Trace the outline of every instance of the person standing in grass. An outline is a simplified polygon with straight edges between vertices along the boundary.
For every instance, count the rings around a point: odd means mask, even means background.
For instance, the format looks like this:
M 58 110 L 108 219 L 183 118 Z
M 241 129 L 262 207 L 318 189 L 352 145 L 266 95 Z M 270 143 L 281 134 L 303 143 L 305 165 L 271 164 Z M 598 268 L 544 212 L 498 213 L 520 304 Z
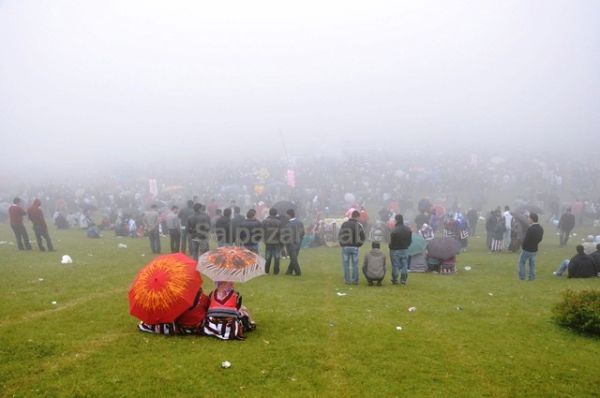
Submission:
M 152 204 L 150 209 L 144 213 L 143 220 L 144 229 L 146 233 L 149 238 L 152 253 L 157 254 L 161 253 L 160 240 L 159 227 L 160 223 L 160 219 L 156 204 Z
M 526 262 L 529 262 L 529 272 L 528 279 L 531 281 L 535 280 L 536 274 L 536 257 L 539 243 L 542 241 L 544 232 L 542 227 L 538 223 L 538 215 L 535 213 L 530 213 L 529 217 L 530 225 L 526 231 L 522 246 L 522 250 L 519 262 L 519 271 L 518 271 L 520 280 L 525 280 L 525 266 Z
M 21 200 L 18 196 L 13 200 L 13 204 L 9 208 L 9 218 L 11 227 L 14 232 L 17 244 L 19 250 L 31 250 L 32 248 L 29 239 L 28 234 L 23 221 L 24 216 L 28 213 L 21 207 Z
M 171 212 L 167 214 L 166 219 L 166 225 L 169 233 L 171 253 L 175 253 L 179 252 L 180 248 L 181 234 L 181 223 L 178 215 L 179 207 L 174 205 L 171 209 Z
M 396 227 L 391 232 L 389 245 L 392 268 L 392 284 L 398 284 L 398 275 L 400 272 L 400 283 L 404 285 L 406 284 L 408 275 L 408 254 L 407 250 L 412 242 L 412 232 L 403 222 L 403 217 L 400 213 L 395 216 Z
M 564 246 L 567 244 L 570 234 L 573 229 L 575 225 L 575 216 L 571 212 L 570 206 L 561 216 L 558 225 L 559 231 L 560 237 L 559 235 L 560 243 L 559 241 L 560 246 Z
M 188 222 L 186 227 L 190 241 L 190 245 L 191 257 L 195 260 L 197 260 L 199 256 L 209 251 L 209 246 L 211 223 L 210 217 L 208 215 L 205 211 L 205 206 L 200 203 L 195 203 L 193 206 L 193 215 L 188 218 Z
M 185 207 L 179 210 L 178 215 L 180 222 L 181 228 L 180 241 L 180 252 L 185 254 L 187 252 L 188 242 L 191 251 L 191 245 L 189 233 L 187 229 L 188 220 L 194 213 L 193 207 L 194 203 L 193 200 L 188 200 Z
M 265 247 L 265 272 L 269 274 L 272 259 L 274 259 L 274 267 L 273 274 L 278 276 L 280 269 L 281 247 L 280 237 L 281 233 L 280 232 L 281 222 L 277 215 L 277 208 L 269 208 L 269 216 L 262 222 Z
M 345 282 L 347 284 L 358 284 L 359 277 L 358 273 L 359 249 L 365 241 L 366 237 L 364 230 L 359 221 L 360 211 L 354 210 L 351 214 L 351 218 L 342 224 L 338 236 L 338 240 L 342 250 L 343 270 Z M 350 274 L 350 259 L 352 262 L 352 271 Z
M 27 213 L 29 218 L 33 224 L 33 229 L 35 234 L 38 247 L 40 251 L 46 251 L 43 243 L 43 239 L 45 240 L 49 251 L 55 251 L 51 241 L 48 231 L 47 226 L 43 212 L 41 208 L 41 201 L 36 198 L 33 203 L 31 207 L 28 208 Z
M 263 230 L 262 223 L 256 219 L 256 209 L 249 209 L 245 219 L 241 221 L 238 231 L 238 238 L 241 245 L 245 248 L 259 255 L 259 243 L 262 239 L 262 234 Z
M 296 218 L 295 211 L 294 209 L 287 209 L 286 214 L 289 219 L 281 228 L 281 241 L 285 244 L 286 250 L 289 256 L 290 260 L 286 274 L 289 275 L 301 276 L 301 271 L 298 258 L 305 232 L 304 224 Z

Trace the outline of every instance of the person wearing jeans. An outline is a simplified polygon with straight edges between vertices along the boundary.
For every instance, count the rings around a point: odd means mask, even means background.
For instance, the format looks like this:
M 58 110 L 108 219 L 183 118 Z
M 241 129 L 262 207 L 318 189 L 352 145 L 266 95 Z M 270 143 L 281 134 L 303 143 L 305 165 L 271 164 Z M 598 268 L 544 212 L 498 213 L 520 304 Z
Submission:
M 392 267 L 392 283 L 397 285 L 399 273 L 400 275 L 400 283 L 404 285 L 406 283 L 408 275 L 408 250 L 390 250 L 390 255 Z
M 152 253 L 157 254 L 161 253 L 160 242 L 160 235 L 159 231 L 160 219 L 156 204 L 152 204 L 150 209 L 144 213 L 143 219 L 144 229 L 146 232 L 149 239 Z
M 277 208 L 271 208 L 269 211 L 269 216 L 262 222 L 263 232 L 263 237 L 265 245 L 265 272 L 269 274 L 272 259 L 274 259 L 274 269 L 273 271 L 274 275 L 279 274 L 280 269 L 281 247 L 281 221 L 278 216 Z
M 8 209 L 10 221 L 10 225 L 14 232 L 17 244 L 19 250 L 31 250 L 32 248 L 26 228 L 25 228 L 23 220 L 27 213 L 21 206 L 21 200 L 18 196 L 13 200 L 13 204 Z
M 519 261 L 519 268 L 518 272 L 520 280 L 525 280 L 526 274 L 525 266 L 526 262 L 529 262 L 529 272 L 528 279 L 531 281 L 535 280 L 536 276 L 536 257 L 539 243 L 543 240 L 543 228 L 538 223 L 538 215 L 535 213 L 530 213 L 529 217 L 530 225 L 526 231 L 522 246 L 522 252 Z
M 536 276 L 536 258 L 537 252 L 533 252 L 522 250 L 519 262 L 519 280 L 526 280 L 526 263 L 529 262 L 529 271 L 528 280 L 535 280 Z
M 362 226 L 359 222 L 360 212 L 356 210 L 351 213 L 351 218 L 342 224 L 338 236 L 339 243 L 342 248 L 343 271 L 345 283 L 348 284 L 358 284 L 359 276 L 358 272 L 359 252 L 359 248 L 364 242 L 366 238 L 366 235 Z M 350 261 L 352 261 L 352 272 L 350 272 Z
M 349 246 L 343 246 L 342 249 L 343 269 L 344 279 L 346 284 L 358 284 L 358 273 L 359 251 L 359 247 Z M 350 274 L 350 259 L 352 262 L 352 271 Z
M 403 216 L 400 214 L 395 215 L 396 227 L 391 231 L 389 247 L 390 251 L 390 256 L 392 267 L 392 284 L 398 284 L 398 277 L 400 273 L 400 283 L 404 285 L 407 281 L 408 273 L 408 248 L 412 242 L 412 233 L 410 229 L 403 224 Z

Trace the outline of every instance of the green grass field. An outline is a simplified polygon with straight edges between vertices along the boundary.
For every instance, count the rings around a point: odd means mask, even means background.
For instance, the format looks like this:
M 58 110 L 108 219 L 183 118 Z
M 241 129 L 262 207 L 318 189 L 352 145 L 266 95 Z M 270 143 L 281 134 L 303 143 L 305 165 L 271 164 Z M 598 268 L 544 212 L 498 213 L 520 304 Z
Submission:
M 20 252 L 10 243 L 0 245 L 0 397 L 102 397 L 176 396 L 186 397 L 266 396 L 331 397 L 387 396 L 466 397 L 596 397 L 600 395 L 600 339 L 577 335 L 552 323 L 550 311 L 564 289 L 600 288 L 600 278 L 572 280 L 551 276 L 559 261 L 573 255 L 578 236 L 561 249 L 553 230 L 546 225 L 546 236 L 538 256 L 538 279 L 534 282 L 520 282 L 516 275 L 518 253 L 488 254 L 482 238 L 473 238 L 468 252 L 460 255 L 456 275 L 410 274 L 407 286 L 392 286 L 389 282 L 390 267 L 383 287 L 368 287 L 361 274 L 361 285 L 349 287 L 343 284 L 340 253 L 338 248 L 305 249 L 300 254 L 303 277 L 267 275 L 237 286 L 259 327 L 244 341 L 222 341 L 206 337 L 167 337 L 137 332 L 137 320 L 128 314 L 127 291 L 137 271 L 151 259 L 148 239 L 117 238 L 109 231 L 99 240 L 87 239 L 83 230 L 50 231 L 57 249 L 56 253 Z M 0 241 L 15 241 L 11 229 L 6 224 L 0 225 Z M 63 253 L 72 256 L 74 264 L 60 264 Z M 229 369 L 220 368 L 222 360 L 233 363 Z M 205 280 L 205 290 L 213 289 L 211 280 Z M 129 245 L 126 249 L 118 248 L 119 242 Z M 169 241 L 162 239 L 164 252 Z

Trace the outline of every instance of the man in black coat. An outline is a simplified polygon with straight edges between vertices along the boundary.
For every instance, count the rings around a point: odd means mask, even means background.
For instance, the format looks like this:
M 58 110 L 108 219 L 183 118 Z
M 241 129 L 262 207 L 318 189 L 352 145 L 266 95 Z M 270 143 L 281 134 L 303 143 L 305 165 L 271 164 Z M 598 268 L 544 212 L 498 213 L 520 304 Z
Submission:
M 593 277 L 598 274 L 595 272 L 594 261 L 591 256 L 585 255 L 584 248 L 582 245 L 577 245 L 576 248 L 577 254 L 569 260 L 564 260 L 560 265 L 558 270 L 554 272 L 554 276 L 561 276 L 564 271 L 568 269 L 568 278 L 582 278 Z
M 359 223 L 360 211 L 354 210 L 351 215 L 351 218 L 343 223 L 338 234 L 338 240 L 342 250 L 343 270 L 345 282 L 347 284 L 358 284 L 359 276 L 358 266 L 359 258 L 359 248 L 364 242 L 366 238 L 365 232 L 362 225 Z M 350 274 L 350 261 L 352 261 L 352 271 Z
M 596 275 L 600 277 L 600 243 L 596 245 L 596 251 L 590 254 L 591 258 L 593 259 L 594 265 L 594 270 L 596 274 Z
M 262 223 L 256 219 L 256 209 L 251 209 L 247 211 L 246 219 L 241 221 L 238 231 L 238 236 L 241 244 L 247 249 L 257 254 L 259 253 L 259 243 L 262 238 Z
M 532 212 L 529 216 L 530 225 L 526 231 L 522 246 L 522 251 L 519 262 L 519 280 L 525 280 L 525 265 L 528 260 L 529 263 L 529 275 L 528 279 L 531 281 L 535 280 L 536 274 L 536 257 L 539 243 L 542 241 L 544 232 L 542 227 L 538 223 L 538 215 Z
M 571 212 L 571 208 L 569 207 L 566 212 L 562 214 L 558 225 L 560 236 L 560 246 L 565 246 L 570 236 L 570 234 L 575 225 L 575 216 Z
M 235 237 L 234 232 L 234 228 L 232 224 L 232 220 L 231 216 L 232 212 L 230 207 L 223 210 L 223 215 L 216 220 L 215 225 L 215 233 L 217 240 L 217 247 L 228 246 L 233 246 Z
M 269 216 L 263 220 L 262 227 L 263 225 L 263 237 L 265 245 L 265 272 L 269 274 L 272 259 L 274 259 L 274 275 L 278 274 L 280 270 L 281 246 L 280 234 L 281 221 L 277 216 L 277 209 L 272 207 L 269 211 Z
M 305 232 L 304 226 L 302 222 L 296 218 L 295 211 L 292 209 L 288 209 L 286 213 L 289 219 L 281 229 L 281 241 L 286 246 L 286 250 L 290 258 L 290 262 L 286 274 L 287 275 L 301 276 L 301 271 L 298 260 L 299 253 Z
M 398 274 L 400 271 L 400 283 L 404 285 L 406 284 L 408 275 L 408 248 L 412 242 L 412 233 L 410 229 L 403 224 L 403 216 L 399 214 L 395 216 L 396 225 L 390 234 L 390 242 L 389 244 L 390 256 L 392 267 L 392 284 L 398 284 Z
M 187 230 L 187 224 L 189 219 L 194 213 L 193 207 L 194 203 L 192 200 L 188 200 L 186 206 L 186 207 L 179 209 L 178 216 L 180 220 L 181 228 L 181 245 L 180 250 L 182 253 L 186 253 L 188 241 L 189 241 L 189 246 L 191 251 L 191 239 Z
M 209 249 L 210 228 L 211 224 L 210 218 L 205 211 L 205 206 L 199 203 L 194 203 L 193 208 L 194 214 L 188 218 L 186 228 L 190 241 L 190 249 L 192 258 L 197 260 L 199 256 L 208 251 Z

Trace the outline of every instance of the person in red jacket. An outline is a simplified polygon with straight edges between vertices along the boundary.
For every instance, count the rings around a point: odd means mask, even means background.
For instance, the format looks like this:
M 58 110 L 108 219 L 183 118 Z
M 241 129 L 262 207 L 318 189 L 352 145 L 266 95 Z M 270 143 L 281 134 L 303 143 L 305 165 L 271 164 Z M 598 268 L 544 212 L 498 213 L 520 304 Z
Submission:
M 24 225 L 23 218 L 26 214 L 25 210 L 21 206 L 21 200 L 18 196 L 13 200 L 13 204 L 9 208 L 8 212 L 9 212 L 10 225 L 14 232 L 17 244 L 19 250 L 32 250 L 27 231 Z
M 47 226 L 41 206 L 41 201 L 36 198 L 33 203 L 31 207 L 28 208 L 27 213 L 29 218 L 33 224 L 33 229 L 35 234 L 38 247 L 40 251 L 46 251 L 43 242 L 42 238 L 46 240 L 46 243 L 48 247 L 48 251 L 55 251 L 53 246 L 49 235 Z
M 236 339 L 241 340 L 245 339 L 244 332 L 248 330 L 254 330 L 256 326 L 252 320 L 246 307 L 242 305 L 242 298 L 240 294 L 234 290 L 232 282 L 221 281 L 216 283 L 217 287 L 209 296 L 209 302 L 206 320 L 204 326 L 204 334 L 226 340 L 231 340 Z
M 175 321 L 170 323 L 150 324 L 141 321 L 138 325 L 138 329 L 143 332 L 167 335 L 203 335 L 203 328 L 206 317 L 209 302 L 208 298 L 203 292 L 201 287 L 197 293 L 194 302 L 190 308 L 177 317 Z

